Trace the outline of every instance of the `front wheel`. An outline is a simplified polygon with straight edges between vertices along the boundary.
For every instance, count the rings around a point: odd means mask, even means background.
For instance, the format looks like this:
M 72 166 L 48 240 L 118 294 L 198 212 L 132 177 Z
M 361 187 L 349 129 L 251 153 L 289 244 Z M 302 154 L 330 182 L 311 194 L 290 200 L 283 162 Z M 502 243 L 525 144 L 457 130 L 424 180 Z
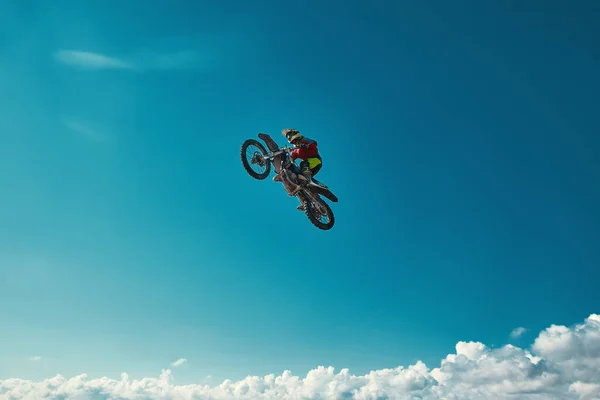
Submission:
M 271 168 L 271 164 L 269 160 L 265 158 L 267 152 L 263 145 L 258 141 L 254 139 L 248 139 L 241 146 L 240 154 L 244 168 L 254 179 L 263 180 L 269 176 Z M 258 166 L 259 172 L 254 170 L 253 166 Z
M 322 230 L 328 230 L 332 228 L 335 222 L 335 220 L 333 212 L 327 203 L 321 200 L 316 202 L 309 199 L 304 200 L 304 210 L 306 215 L 311 223 L 318 228 Z M 326 222 L 322 222 L 322 218 L 326 218 Z

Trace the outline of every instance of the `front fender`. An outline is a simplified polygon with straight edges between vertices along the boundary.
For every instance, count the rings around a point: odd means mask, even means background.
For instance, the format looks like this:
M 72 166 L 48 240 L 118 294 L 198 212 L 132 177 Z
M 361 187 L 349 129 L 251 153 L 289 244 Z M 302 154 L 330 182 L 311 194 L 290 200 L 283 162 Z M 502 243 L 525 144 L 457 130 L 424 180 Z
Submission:
M 277 144 L 270 136 L 270 135 L 264 133 L 260 133 L 259 132 L 258 137 L 264 141 L 271 152 L 275 152 L 275 151 L 279 150 L 279 146 Z

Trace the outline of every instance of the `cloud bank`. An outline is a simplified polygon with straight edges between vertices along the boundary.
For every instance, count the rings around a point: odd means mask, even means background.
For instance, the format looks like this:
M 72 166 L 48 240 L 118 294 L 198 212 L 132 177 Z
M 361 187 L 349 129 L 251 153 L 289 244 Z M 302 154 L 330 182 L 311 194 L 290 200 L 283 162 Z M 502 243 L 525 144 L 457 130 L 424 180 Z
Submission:
M 584 400 L 600 399 L 600 315 L 592 314 L 583 323 L 570 327 L 553 325 L 541 332 L 528 350 L 509 345 L 494 350 L 478 342 L 458 342 L 455 353 L 446 356 L 438 367 L 431 369 L 421 362 L 409 366 L 374 371 L 362 376 L 353 375 L 347 368 L 337 372 L 332 368 L 319 367 L 311 371 L 304 377 L 294 376 L 289 370 L 278 376 L 270 375 L 263 377 L 250 376 L 238 382 L 227 380 L 218 386 L 173 384 L 170 370 L 163 370 L 159 377 L 133 380 L 123 373 L 120 380 L 107 378 L 89 379 L 87 375 L 66 378 L 60 375 L 38 382 L 16 379 L 0 380 L 0 399 L 88 399 L 93 400 L 158 399 L 189 400 L 248 399 L 334 399 L 381 400 L 385 399 L 418 400 L 496 400 L 500 399 L 527 400 L 575 399 Z

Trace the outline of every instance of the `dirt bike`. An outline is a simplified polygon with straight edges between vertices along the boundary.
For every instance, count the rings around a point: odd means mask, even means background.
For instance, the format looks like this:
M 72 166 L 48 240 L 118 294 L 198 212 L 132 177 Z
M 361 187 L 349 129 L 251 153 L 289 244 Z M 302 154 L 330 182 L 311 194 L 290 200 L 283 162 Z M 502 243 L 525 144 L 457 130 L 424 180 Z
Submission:
M 272 179 L 277 182 L 282 182 L 284 188 L 289 196 L 296 196 L 304 206 L 304 212 L 311 223 L 319 229 L 328 230 L 332 228 L 335 221 L 333 212 L 327 203 L 322 199 L 321 195 L 333 202 L 338 202 L 338 198 L 331 192 L 327 186 L 313 178 L 305 185 L 301 185 L 298 176 L 301 172 L 300 168 L 294 161 L 291 156 L 294 146 L 279 147 L 275 141 L 267 134 L 259 132 L 258 137 L 266 143 L 269 153 L 259 140 L 249 139 L 243 142 L 240 152 L 243 166 L 250 176 L 258 180 L 263 180 L 267 178 L 271 171 L 272 164 L 277 175 Z M 257 172 L 252 168 L 256 165 L 261 168 L 263 172 Z M 320 221 L 322 217 L 327 217 L 327 222 Z

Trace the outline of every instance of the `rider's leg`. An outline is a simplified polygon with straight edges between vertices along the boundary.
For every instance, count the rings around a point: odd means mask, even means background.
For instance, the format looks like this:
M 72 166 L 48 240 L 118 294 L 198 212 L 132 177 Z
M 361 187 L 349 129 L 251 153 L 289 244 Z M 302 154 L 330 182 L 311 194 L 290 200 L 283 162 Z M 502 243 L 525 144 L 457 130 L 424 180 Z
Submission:
M 318 158 L 310 158 L 302 162 L 301 162 L 300 166 L 302 171 L 302 177 L 306 179 L 302 184 L 306 184 L 312 180 L 319 183 L 314 177 L 320 170 L 322 166 L 322 161 Z M 298 210 L 303 211 L 304 209 L 304 205 L 302 202 L 297 208 Z
M 309 164 L 309 166 L 312 173 L 312 177 L 314 178 L 321 169 L 323 165 L 321 159 L 317 158 L 310 158 L 309 160 L 308 158 Z
M 309 182 L 311 178 L 310 165 L 308 160 L 303 160 L 300 164 L 300 174 L 298 174 L 298 179 L 300 180 L 301 184 Z
M 318 173 L 322 166 L 322 162 L 320 158 L 312 157 L 305 160 L 300 163 L 300 167 L 302 171 L 303 176 L 300 177 L 300 179 L 305 178 L 306 182 L 310 182 L 314 176 Z
M 312 173 L 312 179 L 313 183 L 315 183 L 324 187 L 326 187 L 326 186 L 315 178 L 317 174 L 321 169 L 323 165 L 322 160 L 319 158 L 314 157 L 316 158 L 312 158 L 308 159 L 310 168 Z

